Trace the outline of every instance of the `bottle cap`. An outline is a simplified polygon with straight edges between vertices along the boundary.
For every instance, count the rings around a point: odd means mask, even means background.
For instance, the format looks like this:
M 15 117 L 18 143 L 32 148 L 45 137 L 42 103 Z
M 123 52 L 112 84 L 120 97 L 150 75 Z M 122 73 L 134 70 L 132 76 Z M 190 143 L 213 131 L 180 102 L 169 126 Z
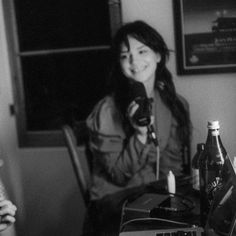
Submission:
M 215 120 L 217 121 L 208 121 L 208 126 L 207 124 L 208 129 L 219 129 L 220 128 L 219 121 Z

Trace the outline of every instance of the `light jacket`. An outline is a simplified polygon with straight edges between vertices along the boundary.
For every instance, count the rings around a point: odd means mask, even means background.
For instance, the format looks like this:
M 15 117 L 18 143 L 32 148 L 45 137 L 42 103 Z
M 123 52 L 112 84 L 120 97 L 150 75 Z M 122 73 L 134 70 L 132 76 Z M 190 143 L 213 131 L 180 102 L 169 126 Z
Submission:
M 107 96 L 98 103 L 86 121 L 90 134 L 90 139 L 89 143 L 93 156 L 93 163 L 92 184 L 90 193 L 93 200 L 99 199 L 108 194 L 127 188 L 133 187 L 152 182 L 156 180 L 156 164 L 159 164 L 159 178 L 165 178 L 170 169 L 176 175 L 181 175 L 182 163 L 181 144 L 177 135 L 177 123 L 170 111 L 162 101 L 159 94 L 156 90 L 152 110 L 155 118 L 154 125 L 159 142 L 160 156 L 160 162 L 156 163 L 157 150 L 153 143 L 143 144 L 137 139 L 135 135 L 131 136 L 127 142 L 126 136 L 116 107 L 112 96 Z

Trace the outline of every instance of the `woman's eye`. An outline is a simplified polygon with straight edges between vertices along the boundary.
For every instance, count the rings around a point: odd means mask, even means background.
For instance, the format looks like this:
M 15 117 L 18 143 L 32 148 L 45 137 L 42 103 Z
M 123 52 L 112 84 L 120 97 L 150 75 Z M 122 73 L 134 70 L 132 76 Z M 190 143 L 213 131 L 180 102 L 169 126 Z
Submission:
M 128 55 L 126 54 L 121 54 L 120 57 L 121 60 L 127 59 L 128 57 Z
M 145 49 L 140 52 L 143 54 L 148 52 L 149 51 Z
M 142 54 L 146 54 L 147 52 L 147 50 L 140 50 L 139 53 Z

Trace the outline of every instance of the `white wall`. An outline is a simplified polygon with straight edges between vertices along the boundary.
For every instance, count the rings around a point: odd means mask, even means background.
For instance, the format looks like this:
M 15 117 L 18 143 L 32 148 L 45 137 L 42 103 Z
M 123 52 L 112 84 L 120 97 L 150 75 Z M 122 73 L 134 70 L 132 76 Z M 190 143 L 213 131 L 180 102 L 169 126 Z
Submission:
M 17 147 L 16 131 L 15 120 L 13 116 L 10 116 L 9 109 L 9 105 L 13 103 L 12 89 L 11 85 L 10 74 L 8 59 L 7 47 L 6 40 L 5 28 L 2 10 L 2 0 L 0 3 L 0 158 L 3 162 L 3 165 L 0 170 L 0 176 L 4 184 L 7 191 L 8 197 L 18 206 L 18 211 L 21 216 L 17 222 L 21 225 L 24 220 L 23 194 L 21 186 L 21 178 L 19 166 L 18 162 L 20 157 L 19 150 Z M 14 227 L 11 227 L 6 233 L 6 235 L 10 235 L 14 235 Z M 4 233 L 0 235 L 5 235 Z
M 196 148 L 196 143 L 205 142 L 207 133 L 207 120 L 218 119 L 221 125 L 221 135 L 222 141 L 230 156 L 236 155 L 236 108 L 235 104 L 236 100 L 236 73 L 228 74 L 221 74 L 181 76 L 177 76 L 176 71 L 176 54 L 172 52 L 168 66 L 173 75 L 177 90 L 181 94 L 187 99 L 190 104 L 191 119 L 192 119 L 194 129 L 193 136 L 192 153 L 194 153 Z M 170 49 L 175 49 L 174 25 L 172 0 L 122 0 L 123 21 L 127 22 L 139 19 L 143 20 L 150 24 L 161 33 Z
M 13 103 L 12 88 L 8 59 L 6 36 L 4 27 L 2 7 L 2 0 L 0 0 L 0 149 L 3 154 L 0 158 L 3 158 L 5 162 L 4 167 L 0 169 L 0 174 L 2 174 L 6 182 L 9 193 L 16 201 L 19 209 L 17 217 L 17 221 L 21 223 L 21 227 L 25 230 L 25 233 L 19 232 L 23 236 L 77 235 L 81 227 L 84 212 L 84 208 L 81 200 L 81 196 L 78 192 L 76 184 L 69 161 L 69 157 L 64 148 L 30 149 L 18 149 L 15 121 L 15 117 L 9 115 L 9 104 Z M 220 74 L 189 76 L 177 76 L 175 65 L 175 54 L 172 54 L 168 65 L 175 78 L 176 87 L 178 92 L 184 95 L 190 103 L 192 120 L 194 128 L 193 145 L 194 150 L 197 142 L 205 142 L 206 136 L 206 124 L 208 119 L 219 119 L 221 123 L 221 136 L 226 148 L 231 155 L 236 155 L 236 134 L 235 129 L 236 111 L 235 107 L 236 95 L 235 91 L 236 85 L 236 81 L 235 74 Z M 173 11 L 172 0 L 122 0 L 123 18 L 125 22 L 137 19 L 143 19 L 158 29 L 171 49 L 175 49 L 174 42 Z M 70 233 L 66 229 L 71 229 Z

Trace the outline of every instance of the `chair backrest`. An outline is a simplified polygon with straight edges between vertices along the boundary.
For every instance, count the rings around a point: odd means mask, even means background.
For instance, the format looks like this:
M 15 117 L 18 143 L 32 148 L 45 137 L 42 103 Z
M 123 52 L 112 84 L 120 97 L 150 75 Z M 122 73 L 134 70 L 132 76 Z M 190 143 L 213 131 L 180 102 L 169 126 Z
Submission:
M 90 184 L 89 180 L 90 176 L 90 173 L 86 173 L 88 174 L 86 175 L 85 171 L 89 171 L 88 165 L 89 167 L 89 165 L 86 159 L 86 147 L 83 148 L 83 154 L 82 152 L 78 150 L 76 136 L 73 129 L 68 125 L 64 125 L 62 128 L 63 133 L 66 146 L 68 150 L 70 158 L 75 175 L 78 185 L 86 205 L 87 206 L 89 202 L 89 188 Z M 84 160 L 82 160 L 82 157 L 85 157 Z

